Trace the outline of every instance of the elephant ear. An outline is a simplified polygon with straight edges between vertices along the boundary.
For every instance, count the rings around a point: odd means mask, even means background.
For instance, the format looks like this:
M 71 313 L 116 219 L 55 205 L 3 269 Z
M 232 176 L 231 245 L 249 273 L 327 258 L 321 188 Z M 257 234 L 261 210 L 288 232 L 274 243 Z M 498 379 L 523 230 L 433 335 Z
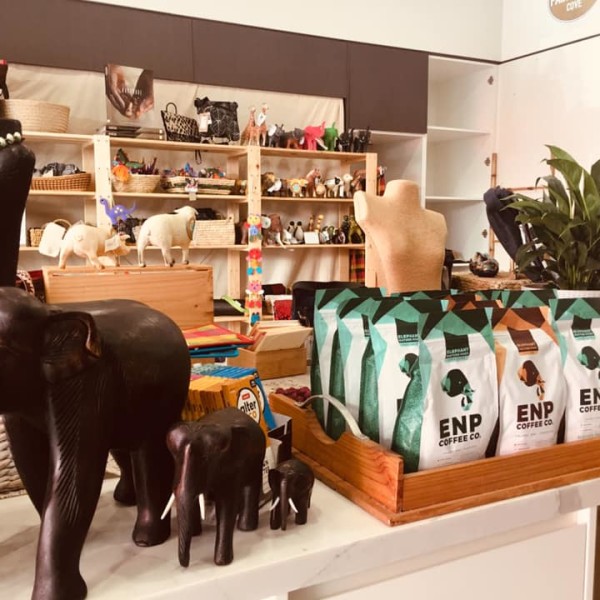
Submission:
M 92 365 L 101 355 L 101 348 L 99 335 L 94 321 L 91 315 L 86 312 L 59 312 L 50 315 L 45 329 L 42 354 L 42 368 L 44 376 L 48 382 L 55 383 L 70 377 L 82 371 Z

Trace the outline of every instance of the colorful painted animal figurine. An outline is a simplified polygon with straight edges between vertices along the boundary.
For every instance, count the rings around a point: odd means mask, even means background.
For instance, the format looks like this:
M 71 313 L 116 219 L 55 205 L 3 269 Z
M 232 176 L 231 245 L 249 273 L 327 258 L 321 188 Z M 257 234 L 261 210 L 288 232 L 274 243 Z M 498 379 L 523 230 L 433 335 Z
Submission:
M 256 125 L 258 129 L 258 140 L 260 146 L 267 146 L 268 130 L 267 121 L 267 117 L 268 105 L 263 103 L 260 113 L 256 117 Z
M 280 143 L 282 134 L 284 133 L 283 125 L 272 124 L 268 129 L 268 147 L 280 147 Z
M 318 146 L 325 147 L 322 139 L 324 135 L 325 131 L 325 122 L 323 121 L 321 125 L 317 126 L 309 126 L 305 127 L 304 132 L 304 142 L 303 147 L 307 150 L 317 150 Z
M 182 264 L 189 264 L 189 247 L 192 240 L 196 217 L 196 209 L 190 206 L 184 206 L 171 213 L 154 215 L 148 218 L 142 225 L 138 237 L 137 243 L 138 261 L 140 266 L 145 266 L 144 255 L 145 249 L 148 244 L 158 246 L 161 250 L 165 265 L 172 266 L 176 262 L 171 253 L 172 246 L 180 246 L 182 250 Z
M 243 145 L 260 145 L 259 142 L 260 134 L 256 119 L 256 109 L 254 106 L 250 108 L 250 112 L 248 122 L 241 135 L 240 142 Z
M 108 200 L 104 198 L 100 198 L 99 202 L 104 206 L 105 213 L 106 213 L 110 220 L 112 225 L 116 228 L 118 225 L 119 220 L 126 221 L 128 217 L 130 217 L 136 207 L 135 202 L 132 208 L 128 208 L 122 205 L 116 204 L 112 206 L 110 205 Z
M 58 268 L 64 269 L 69 258 L 73 254 L 79 257 L 87 259 L 93 266 L 100 270 L 105 268 L 99 257 L 106 256 L 110 258 L 114 264 L 119 264 L 119 257 L 128 254 L 131 248 L 125 244 L 130 235 L 125 234 L 116 234 L 101 228 L 81 223 L 76 223 L 67 230 L 61 242 Z M 112 239 L 112 248 L 110 241 L 108 249 L 106 242 Z
M 325 128 L 323 137 L 323 141 L 328 151 L 334 151 L 337 149 L 339 132 L 336 127 L 334 122 L 331 127 Z
M 292 131 L 285 131 L 281 134 L 279 147 L 289 149 L 300 149 L 304 143 L 304 139 L 305 135 L 303 129 L 296 128 Z
M 305 178 L 307 182 L 306 189 L 306 197 L 317 197 L 316 188 L 317 184 L 319 184 L 321 180 L 321 171 L 317 168 L 312 168 L 307 174 Z

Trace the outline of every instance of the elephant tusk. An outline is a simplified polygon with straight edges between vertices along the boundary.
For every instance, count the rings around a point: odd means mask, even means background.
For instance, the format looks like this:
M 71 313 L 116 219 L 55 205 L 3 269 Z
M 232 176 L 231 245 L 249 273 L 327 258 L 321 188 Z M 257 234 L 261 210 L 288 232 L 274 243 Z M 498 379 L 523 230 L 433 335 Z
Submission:
M 292 499 L 290 497 L 288 501 L 290 506 L 295 513 L 298 513 L 298 511 Z
M 200 494 L 198 498 L 199 502 L 200 511 L 201 519 L 205 521 L 205 507 L 204 494 Z
M 161 520 L 163 520 L 167 515 L 173 505 L 173 504 L 175 500 L 175 495 L 172 493 L 169 499 L 161 516 Z
M 272 503 L 271 507 L 270 508 L 271 511 L 274 510 L 279 503 L 280 501 L 280 497 L 277 497 Z

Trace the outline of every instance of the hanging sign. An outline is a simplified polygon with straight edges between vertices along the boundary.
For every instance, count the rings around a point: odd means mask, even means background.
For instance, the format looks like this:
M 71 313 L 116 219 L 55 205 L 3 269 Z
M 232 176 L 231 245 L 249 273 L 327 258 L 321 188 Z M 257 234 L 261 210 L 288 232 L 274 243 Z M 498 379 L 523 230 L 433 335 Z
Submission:
M 563 21 L 570 21 L 578 18 L 590 10 L 597 0 L 549 0 L 549 8 L 554 17 Z

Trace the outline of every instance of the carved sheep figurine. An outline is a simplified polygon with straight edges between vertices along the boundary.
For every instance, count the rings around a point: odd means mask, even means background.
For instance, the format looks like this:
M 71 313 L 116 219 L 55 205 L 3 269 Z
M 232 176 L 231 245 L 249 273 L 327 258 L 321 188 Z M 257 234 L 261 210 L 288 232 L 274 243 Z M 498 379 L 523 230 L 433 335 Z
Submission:
M 118 234 L 119 240 L 119 245 L 107 251 L 105 244 L 107 240 L 118 235 L 103 229 L 82 223 L 77 223 L 70 227 L 65 234 L 61 242 L 61 247 L 59 259 L 59 268 L 64 270 L 68 258 L 73 254 L 82 258 L 85 258 L 98 269 L 104 269 L 104 266 L 98 257 L 106 256 L 112 259 L 116 265 L 120 260 L 117 258 L 128 253 L 130 249 L 125 242 L 130 236 L 126 234 Z
M 175 261 L 171 253 L 172 246 L 182 246 L 182 264 L 189 264 L 189 247 L 192 240 L 196 217 L 196 209 L 190 206 L 184 206 L 169 214 L 160 214 L 151 216 L 142 224 L 137 241 L 138 261 L 140 266 L 145 266 L 144 257 L 145 248 L 149 244 L 160 247 L 165 265 L 172 267 Z

